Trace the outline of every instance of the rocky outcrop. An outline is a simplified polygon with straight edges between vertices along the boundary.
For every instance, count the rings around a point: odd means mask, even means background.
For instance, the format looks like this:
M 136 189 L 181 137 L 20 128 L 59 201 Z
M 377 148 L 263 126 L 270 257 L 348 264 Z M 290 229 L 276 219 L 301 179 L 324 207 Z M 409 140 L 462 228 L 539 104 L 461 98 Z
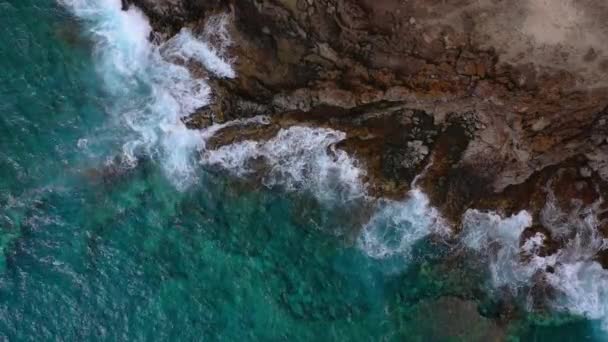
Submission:
M 416 174 L 432 161 L 421 182 L 436 205 L 456 220 L 465 208 L 472 205 L 514 209 L 513 198 L 529 205 L 550 179 L 562 177 L 562 169 L 580 170 L 579 175 L 591 188 L 600 188 L 608 178 L 608 53 L 603 44 L 608 38 L 608 28 L 602 19 L 608 16 L 608 4 L 594 0 L 528 0 L 515 2 L 488 0 L 385 0 L 125 0 L 140 7 L 151 19 L 158 39 L 166 39 L 184 26 L 202 34 L 209 19 L 221 13 L 225 17 L 232 42 L 226 53 L 233 58 L 237 78 L 211 80 L 215 96 L 213 104 L 195 113 L 187 122 L 192 129 L 213 123 L 262 114 L 270 115 L 283 125 L 294 122 L 326 125 L 346 131 L 349 136 L 342 146 L 366 162 L 377 191 L 394 195 L 403 194 Z

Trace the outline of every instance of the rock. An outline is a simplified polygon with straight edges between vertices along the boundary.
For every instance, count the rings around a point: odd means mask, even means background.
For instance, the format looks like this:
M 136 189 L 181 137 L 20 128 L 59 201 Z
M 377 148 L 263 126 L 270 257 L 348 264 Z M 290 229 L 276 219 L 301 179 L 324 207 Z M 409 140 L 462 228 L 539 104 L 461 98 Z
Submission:
M 423 145 L 423 142 L 419 140 L 415 140 L 407 143 L 408 148 L 410 149 L 415 159 L 420 160 L 425 158 L 429 153 L 429 149 L 427 146 Z
M 182 118 L 182 120 L 186 126 L 191 129 L 202 129 L 212 125 L 214 122 L 213 117 L 213 113 L 212 109 L 208 106 L 201 108 L 194 113 L 187 117 Z
M 413 178 L 432 161 L 420 183 L 436 206 L 455 222 L 466 208 L 475 205 L 491 208 L 511 209 L 528 205 L 535 208 L 543 201 L 542 189 L 550 179 L 562 179 L 558 172 L 562 168 L 578 170 L 588 164 L 594 172 L 580 172 L 586 182 L 601 183 L 608 179 L 607 126 L 608 114 L 608 52 L 600 43 L 608 39 L 608 30 L 600 19 L 608 16 L 608 8 L 599 2 L 525 1 L 515 3 L 489 0 L 471 1 L 423 1 L 321 0 L 317 1 L 271 0 L 126 0 L 140 7 L 150 18 L 155 30 L 168 38 L 185 25 L 200 33 L 213 15 L 222 14 L 229 18 L 227 29 L 233 43 L 226 52 L 233 58 L 237 78 L 211 80 L 215 100 L 210 107 L 195 114 L 188 125 L 193 128 L 205 127 L 210 121 L 219 122 L 261 114 L 269 115 L 282 125 L 304 122 L 344 130 L 349 136 L 340 146 L 365 161 L 372 182 L 381 194 L 403 195 Z M 558 196 L 584 192 L 587 186 L 578 190 L 567 186 Z
M 600 148 L 596 149 L 591 152 L 587 153 L 586 156 L 589 160 L 589 165 L 593 170 L 597 172 L 604 181 L 608 181 L 608 145 L 604 144 Z
M 581 167 L 579 170 L 580 175 L 585 178 L 590 178 L 592 175 L 592 170 L 590 168 L 585 166 L 586 167 Z
M 386 148 L 382 156 L 382 165 L 384 174 L 396 181 L 402 180 L 411 181 L 420 171 L 424 161 L 427 157 L 429 153 L 429 148 L 423 144 L 421 140 L 408 141 L 405 145 L 391 146 Z

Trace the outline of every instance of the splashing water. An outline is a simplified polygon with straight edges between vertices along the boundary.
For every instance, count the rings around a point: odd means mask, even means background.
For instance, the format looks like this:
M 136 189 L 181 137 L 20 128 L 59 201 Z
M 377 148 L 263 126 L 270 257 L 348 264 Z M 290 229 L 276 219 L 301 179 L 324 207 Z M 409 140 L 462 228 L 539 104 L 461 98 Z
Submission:
M 428 197 L 419 189 L 415 189 L 409 192 L 409 197 L 404 201 L 386 201 L 380 205 L 379 209 L 365 226 L 359 239 L 359 246 L 370 256 L 374 258 L 385 258 L 397 255 L 405 256 L 407 260 L 414 244 L 430 234 L 438 234 L 443 235 L 448 234 L 448 228 L 437 210 L 430 206 Z
M 504 218 L 493 212 L 486 213 L 471 209 L 465 212 L 463 219 L 464 233 L 463 242 L 467 247 L 487 255 L 490 259 L 489 264 L 493 284 L 497 287 L 511 284 L 515 290 L 523 282 L 527 282 L 535 270 L 526 268 L 520 269 L 519 256 L 520 251 L 519 244 L 520 236 L 524 230 L 532 225 L 532 217 L 528 212 L 522 211 L 510 217 Z M 496 249 L 495 244 L 499 245 Z
M 365 196 L 365 187 L 362 181 L 365 171 L 359 167 L 357 161 L 349 156 L 346 152 L 335 148 L 335 144 L 345 138 L 345 133 L 329 129 L 294 126 L 280 131 L 277 136 L 265 142 L 247 141 L 225 146 L 213 151 L 208 151 L 204 156 L 203 162 L 212 165 L 218 165 L 239 176 L 243 176 L 254 172 L 250 165 L 253 160 L 263 160 L 265 164 L 263 182 L 270 187 L 279 185 L 290 191 L 304 190 L 310 191 L 318 198 L 327 203 L 338 201 L 347 202 Z
M 182 118 L 209 103 L 210 90 L 204 79 L 193 77 L 184 63 L 191 60 L 198 62 L 218 77 L 234 77 L 234 72 L 229 63 L 220 56 L 221 51 L 217 51 L 204 42 L 197 39 L 189 30 L 185 29 L 162 45 L 157 46 L 149 42 L 151 29 L 147 19 L 138 9 L 132 6 L 128 11 L 122 11 L 120 0 L 89 1 L 85 0 L 62 0 L 65 5 L 90 25 L 90 32 L 96 42 L 95 53 L 97 69 L 104 80 L 106 90 L 117 99 L 113 107 L 109 111 L 115 119 L 126 123 L 132 131 L 123 147 L 124 160 L 131 165 L 137 164 L 138 155 L 147 155 L 159 160 L 169 178 L 180 188 L 186 187 L 196 179 L 193 152 L 202 146 L 201 132 L 187 129 L 181 121 Z M 208 29 L 221 28 L 221 21 L 212 21 L 213 27 Z M 219 35 L 226 40 L 227 35 Z M 230 42 L 223 42 L 226 47 Z
M 232 77 L 229 59 L 222 57 L 230 42 L 222 16 L 212 18 L 201 35 L 185 30 L 159 47 L 147 40 L 151 29 L 146 18 L 135 8 L 122 12 L 118 1 L 62 1 L 74 16 L 68 15 L 51 0 L 0 0 L 0 29 L 9 43 L 0 46 L 0 64 L 6 75 L 0 78 L 0 147 L 0 246 L 7 263 L 0 265 L 0 340 L 251 340 L 442 340 L 441 336 L 473 341 L 489 328 L 501 335 L 501 324 L 475 324 L 490 320 L 476 284 L 482 275 L 450 256 L 449 238 L 444 247 L 427 243 L 429 234 L 442 234 L 441 220 L 422 192 L 415 190 L 403 201 L 378 200 L 366 192 L 362 164 L 336 147 L 345 134 L 333 130 L 292 128 L 250 150 L 245 143 L 209 152 L 205 141 L 224 126 L 268 123 L 264 117 L 213 125 L 200 132 L 184 130 L 180 118 L 206 104 L 210 95 L 205 80 L 193 77 L 202 67 L 219 77 Z M 606 316 L 605 272 L 584 249 L 601 250 L 603 242 L 597 239 L 593 211 L 581 207 L 579 215 L 562 214 L 548 207 L 542 219 L 558 228 L 518 241 L 507 233 L 482 235 L 477 245 L 484 254 L 496 251 L 500 241 L 513 246 L 515 266 L 536 269 L 559 295 L 550 300 L 553 308 L 600 320 Z M 117 151 L 137 167 L 117 176 L 100 177 L 87 173 Z M 543 338 L 534 327 L 521 339 L 550 340 L 589 336 L 585 326 L 574 332 L 571 325 L 559 323 Z M 242 187 L 225 173 L 249 177 L 262 167 L 267 173 L 260 175 L 267 185 L 295 191 L 291 194 L 259 188 Z M 562 256 L 542 254 L 556 235 L 564 237 Z M 519 230 L 527 220 L 523 213 L 512 218 L 495 217 Z M 213 159 L 216 166 L 226 163 L 224 172 L 197 172 L 201 161 L 207 168 Z M 576 242 L 571 222 L 593 228 Z M 531 286 L 539 277 L 522 278 L 519 287 Z M 532 264 L 533 259 L 553 267 L 553 273 Z M 355 201 L 344 208 L 327 204 Z M 90 41 L 77 35 L 84 28 Z M 483 246 L 488 239 L 493 241 L 491 250 Z M 495 225 L 481 219 L 478 224 Z M 188 186 L 196 179 L 200 186 Z M 249 151 L 238 157 L 237 150 Z
M 486 213 L 475 210 L 468 210 L 464 216 L 463 242 L 468 247 L 487 256 L 492 278 L 493 286 L 507 288 L 515 293 L 529 288 L 539 281 L 544 282 L 556 291 L 556 295 L 546 299 L 549 306 L 556 310 L 584 316 L 590 319 L 601 320 L 603 329 L 608 331 L 608 273 L 595 259 L 597 254 L 608 247 L 608 242 L 598 230 L 599 224 L 596 214 L 601 201 L 587 207 L 577 204 L 571 212 L 564 213 L 559 208 L 553 194 L 549 193 L 546 203 L 540 215 L 540 221 L 550 232 L 551 238 L 561 244 L 560 249 L 546 255 L 540 253 L 548 238 L 545 234 L 538 232 L 521 242 L 521 237 L 524 230 L 532 225 L 532 217 L 525 210 L 506 219 L 493 212 Z M 534 298 L 527 298 L 528 303 L 534 302 Z
M 204 80 L 193 77 L 184 65 L 191 60 L 197 61 L 218 77 L 236 77 L 229 63 L 221 54 L 231 43 L 225 27 L 226 18 L 218 16 L 209 21 L 203 36 L 221 42 L 218 51 L 196 37 L 187 28 L 161 45 L 157 47 L 148 41 L 151 29 L 146 17 L 134 7 L 122 12 L 119 0 L 105 0 L 98 2 L 79 0 L 63 0 L 76 15 L 92 24 L 91 32 L 97 43 L 96 50 L 99 72 L 104 78 L 108 91 L 121 96 L 111 112 L 120 119 L 125 121 L 136 134 L 123 145 L 123 153 L 127 162 L 135 165 L 139 154 L 157 157 L 171 180 L 180 188 L 185 188 L 196 179 L 192 151 L 204 151 L 202 164 L 220 166 L 239 177 L 252 173 L 251 162 L 262 159 L 268 166 L 262 181 L 269 187 L 280 186 L 289 191 L 309 191 L 326 204 L 354 201 L 367 196 L 366 187 L 362 180 L 365 173 L 356 160 L 333 146 L 345 138 L 345 133 L 325 128 L 295 127 L 281 130 L 276 137 L 265 142 L 247 141 L 222 147 L 212 151 L 205 150 L 205 141 L 222 128 L 244 122 L 240 120 L 220 125 L 214 125 L 203 131 L 187 130 L 180 118 L 209 103 L 210 90 Z M 428 199 L 416 189 L 405 203 L 385 201 L 363 230 L 360 246 L 372 256 L 379 257 L 397 253 L 408 254 L 408 246 L 429 233 L 438 215 L 428 204 Z M 389 241 L 381 242 L 377 234 L 386 229 L 392 229 L 400 241 L 396 247 Z M 147 91 L 146 97 L 131 92 Z M 141 99 L 135 104 L 133 98 Z
M 108 111 L 116 121 L 127 124 L 130 129 L 123 144 L 123 160 L 133 166 L 142 154 L 159 161 L 168 178 L 180 189 L 188 187 L 196 178 L 195 151 L 203 151 L 202 164 L 220 166 L 240 177 L 254 172 L 251 165 L 254 160 L 263 160 L 267 169 L 262 181 L 268 186 L 280 185 L 289 191 L 309 191 L 325 203 L 346 202 L 366 197 L 366 188 L 362 181 L 365 172 L 356 160 L 333 146 L 345 138 L 345 133 L 323 128 L 295 127 L 281 130 L 276 137 L 265 142 L 246 141 L 209 151 L 205 150 L 205 141 L 220 129 L 237 122 L 214 126 L 202 131 L 188 130 L 180 119 L 209 103 L 210 90 L 204 79 L 193 77 L 186 65 L 194 60 L 217 77 L 236 77 L 229 61 L 222 56 L 230 41 L 225 28 L 225 18 L 218 17 L 210 21 L 203 35 L 221 42 L 216 50 L 185 28 L 160 46 L 149 43 L 151 28 L 146 17 L 135 7 L 122 12 L 120 0 L 61 0 L 78 17 L 89 23 L 90 32 L 96 43 L 95 52 L 96 66 L 108 93 L 117 99 Z M 531 237 L 520 246 L 520 236 L 531 224 L 531 216 L 525 211 L 505 219 L 496 214 L 469 210 L 464 217 L 464 243 L 470 248 L 489 256 L 489 265 L 494 286 L 511 288 L 515 292 L 532 281 L 534 275 L 543 271 L 547 282 L 563 295 L 553 304 L 556 308 L 598 319 L 606 316 L 606 293 L 599 284 L 607 277 L 600 266 L 590 258 L 606 245 L 591 228 L 596 226 L 591 214 L 573 223 L 573 216 L 564 217 L 549 205 L 543 217 L 555 236 L 566 236 L 571 233 L 570 226 L 579 230 L 557 254 L 542 257 L 537 254 L 547 238 L 540 233 Z M 368 223 L 364 225 L 358 241 L 359 247 L 371 257 L 381 259 L 397 255 L 408 256 L 414 244 L 430 234 L 445 234 L 447 230 L 437 211 L 429 205 L 428 198 L 415 187 L 406 200 L 400 202 L 381 200 Z M 551 273 L 545 272 L 548 267 L 556 269 Z M 521 254 L 529 256 L 522 262 Z

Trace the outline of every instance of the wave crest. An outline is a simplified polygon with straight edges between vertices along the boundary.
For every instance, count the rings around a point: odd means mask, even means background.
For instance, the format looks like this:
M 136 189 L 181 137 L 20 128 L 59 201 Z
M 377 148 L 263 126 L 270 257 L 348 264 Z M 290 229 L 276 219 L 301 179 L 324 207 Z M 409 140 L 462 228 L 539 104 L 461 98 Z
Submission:
M 201 132 L 187 129 L 181 119 L 210 103 L 210 89 L 204 79 L 193 76 L 187 65 L 192 61 L 199 63 L 218 77 L 235 77 L 229 61 L 222 56 L 223 52 L 201 40 L 189 30 L 185 29 L 161 45 L 152 44 L 149 40 L 151 29 L 148 20 L 140 10 L 133 6 L 127 11 L 121 10 L 121 0 L 61 0 L 62 4 L 87 23 L 89 33 L 95 44 L 94 55 L 97 70 L 104 83 L 104 88 L 113 99 L 106 109 L 116 122 L 117 135 L 122 141 L 123 160 L 127 165 L 134 166 L 141 154 L 159 161 L 168 177 L 179 188 L 185 188 L 196 179 L 196 159 L 194 153 L 204 145 Z M 221 19 L 211 20 L 205 32 L 210 35 L 214 29 L 219 30 L 218 39 L 228 39 Z M 230 42 L 220 42 L 220 46 L 228 46 Z M 128 130 L 120 132 L 126 126 Z

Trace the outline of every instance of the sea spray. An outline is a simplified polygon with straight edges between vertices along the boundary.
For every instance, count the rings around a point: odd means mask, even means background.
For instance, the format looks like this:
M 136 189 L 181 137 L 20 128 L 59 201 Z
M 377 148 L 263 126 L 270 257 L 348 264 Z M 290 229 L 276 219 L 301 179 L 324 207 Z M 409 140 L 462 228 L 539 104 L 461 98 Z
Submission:
M 289 191 L 310 191 L 318 198 L 327 204 L 335 202 L 348 202 L 365 196 L 365 185 L 361 179 L 366 173 L 359 165 L 356 159 L 352 158 L 345 152 L 335 147 L 335 144 L 345 138 L 345 133 L 327 128 L 317 128 L 295 126 L 280 130 L 275 137 L 267 141 L 253 141 L 249 140 L 229 145 L 223 146 L 216 150 L 206 151 L 203 156 L 203 164 L 214 165 L 224 168 L 236 176 L 245 176 L 256 172 L 251 166 L 251 161 L 260 160 L 264 163 L 262 181 L 269 187 L 280 186 Z
M 422 172 L 415 176 L 410 185 L 411 189 L 408 193 L 405 200 L 399 201 L 380 199 L 377 204 L 377 210 L 368 222 L 363 228 L 358 242 L 361 249 L 369 256 L 378 259 L 388 258 L 398 255 L 406 260 L 410 260 L 410 254 L 414 245 L 422 239 L 432 234 L 445 237 L 451 233 L 448 225 L 442 217 L 437 209 L 431 206 L 428 196 L 422 191 L 418 185 L 419 180 L 424 178 L 433 165 L 434 157 L 432 155 Z
M 205 140 L 222 127 L 215 125 L 204 131 L 187 130 L 180 119 L 209 103 L 210 90 L 204 79 L 193 77 L 184 65 L 194 59 L 218 77 L 235 77 L 229 61 L 222 57 L 222 51 L 229 43 L 220 21 L 213 23 L 221 43 L 218 49 L 196 38 L 187 28 L 159 47 L 147 41 L 151 30 L 146 17 L 134 7 L 122 12 L 119 0 L 90 1 L 78 0 L 63 0 L 77 16 L 90 23 L 90 32 L 96 44 L 95 52 L 96 66 L 104 81 L 107 92 L 116 99 L 108 112 L 131 129 L 123 145 L 124 159 L 134 164 L 142 153 L 159 160 L 168 176 L 180 187 L 188 186 L 195 177 L 194 151 L 203 151 L 203 163 L 223 166 L 238 176 L 252 172 L 250 161 L 263 158 L 269 169 L 263 181 L 270 186 L 282 185 L 288 190 L 307 190 L 326 201 L 347 201 L 366 196 L 365 186 L 362 182 L 364 171 L 355 160 L 335 147 L 335 143 L 345 138 L 344 133 L 327 129 L 296 127 L 282 130 L 275 138 L 265 142 L 246 141 L 210 151 L 205 150 Z M 465 214 L 466 246 L 489 255 L 494 286 L 522 287 L 530 282 L 534 274 L 544 271 L 546 281 L 562 294 L 553 304 L 556 308 L 596 318 L 605 318 L 606 295 L 601 284 L 605 284 L 606 273 L 590 256 L 604 247 L 604 242 L 588 227 L 596 227 L 591 215 L 587 215 L 572 226 L 585 228 L 586 234 L 575 234 L 566 246 L 555 255 L 540 257 L 537 252 L 547 238 L 538 233 L 520 245 L 519 236 L 530 224 L 529 214 L 523 212 L 504 220 L 493 213 L 470 211 Z M 362 230 L 358 245 L 371 257 L 384 258 L 399 254 L 408 255 L 415 242 L 440 229 L 439 216 L 421 191 L 414 189 L 406 200 L 400 202 L 381 200 L 376 211 Z M 575 216 L 558 216 L 547 206 L 545 219 L 556 235 L 561 235 Z M 500 244 L 492 253 L 484 246 Z M 554 267 L 554 273 L 545 272 L 548 266 Z M 213 29 L 207 29 L 205 35 L 215 34 Z
M 275 137 L 266 141 L 258 141 L 248 140 L 223 146 L 215 150 L 207 150 L 203 153 L 202 164 L 219 167 L 238 177 L 261 176 L 262 182 L 269 187 L 279 186 L 288 191 L 302 191 L 311 193 L 326 206 L 338 204 L 345 205 L 356 200 L 362 200 L 374 209 L 372 216 L 362 228 L 357 244 L 365 253 L 374 258 L 384 258 L 396 255 L 407 257 L 415 243 L 430 234 L 447 234 L 448 228 L 438 211 L 430 205 L 429 199 L 419 188 L 415 188 L 407 194 L 407 199 L 400 201 L 372 197 L 368 194 L 366 185 L 363 181 L 366 172 L 357 160 L 334 146 L 346 138 L 346 134 L 334 129 L 293 126 L 285 129 L 281 129 Z M 209 131 L 213 134 L 223 127 L 216 126 Z
M 564 212 L 559 209 L 555 196 L 550 191 L 547 202 L 540 215 L 541 222 L 550 229 L 553 236 L 561 240 L 565 241 L 565 245 L 555 254 L 554 271 L 546 274 L 547 282 L 560 293 L 558 297 L 550 303 L 554 309 L 584 316 L 590 319 L 601 320 L 603 330 L 608 332 L 608 272 L 596 260 L 597 255 L 608 248 L 608 241 L 599 230 L 600 222 L 597 215 L 603 200 L 599 200 L 586 207 L 578 201 L 573 201 L 574 207 L 568 212 Z
M 505 218 L 494 212 L 484 212 L 473 209 L 468 209 L 463 216 L 463 243 L 468 247 L 486 256 L 488 260 L 493 286 L 500 287 L 508 284 L 512 290 L 517 290 L 522 282 L 526 283 L 535 271 L 535 269 L 521 268 L 519 262 L 520 248 L 519 243 L 520 237 L 524 230 L 532 225 L 532 216 L 525 210 L 509 217 Z
M 185 65 L 191 60 L 200 64 L 218 77 L 234 77 L 234 73 L 228 61 L 221 56 L 222 46 L 228 46 L 230 42 L 220 42 L 220 48 L 215 48 L 194 36 L 192 32 L 186 29 L 159 46 L 149 42 L 151 29 L 147 19 L 137 7 L 131 6 L 128 11 L 121 11 L 121 0 L 60 0 L 78 17 L 87 22 L 90 34 L 95 43 L 94 55 L 97 68 L 104 81 L 105 90 L 114 98 L 108 112 L 117 123 L 117 132 L 127 126 L 130 130 L 119 134 L 123 142 L 123 161 L 133 167 L 141 154 L 160 162 L 166 174 L 178 188 L 185 188 L 196 179 L 196 165 L 194 151 L 201 149 L 203 142 L 201 132 L 187 129 L 181 119 L 209 103 L 210 89 L 204 79 L 193 76 Z M 210 35 L 213 29 L 221 30 L 216 37 L 227 39 L 222 22 L 220 19 L 211 21 L 205 33 Z
M 202 131 L 188 130 L 181 122 L 182 117 L 209 103 L 210 90 L 204 80 L 193 77 L 185 66 L 189 61 L 194 60 L 219 77 L 235 77 L 229 61 L 221 56 L 231 43 L 226 30 L 226 18 L 221 16 L 211 18 L 202 36 L 219 44 L 212 46 L 194 36 L 191 30 L 183 29 L 175 36 L 158 47 L 148 41 L 151 29 L 145 16 L 133 6 L 127 11 L 121 11 L 120 0 L 105 0 L 97 2 L 81 0 L 63 0 L 77 16 L 91 23 L 91 33 L 96 43 L 96 60 L 109 92 L 117 98 L 111 113 L 127 124 L 135 134 L 123 144 L 123 159 L 132 164 L 136 164 L 140 153 L 158 159 L 168 175 L 179 187 L 186 187 L 195 177 L 195 166 L 191 161 L 193 151 L 201 151 L 202 164 L 219 166 L 238 176 L 245 176 L 255 171 L 250 167 L 252 160 L 263 160 L 266 166 L 263 182 L 269 187 L 280 186 L 289 191 L 307 191 L 327 205 L 350 202 L 368 196 L 363 179 L 365 172 L 356 160 L 334 145 L 345 138 L 345 133 L 325 128 L 293 127 L 281 130 L 276 137 L 265 142 L 245 141 L 212 150 L 206 150 L 206 140 L 226 126 L 242 123 L 238 121 L 212 126 Z M 360 246 L 372 256 L 379 257 L 394 253 L 407 252 L 407 247 L 426 234 L 438 216 L 428 205 L 428 199 L 417 189 L 411 193 L 410 199 L 404 202 L 381 201 L 378 211 L 364 228 Z M 402 234 L 396 246 L 383 247 L 378 234 L 385 229 L 397 229 L 396 234 Z
M 550 232 L 550 237 L 539 231 L 522 241 L 522 233 L 533 224 L 530 214 L 525 211 L 506 218 L 492 212 L 483 212 L 476 210 L 468 210 L 463 217 L 463 229 L 462 237 L 464 245 L 485 256 L 492 278 L 492 287 L 510 290 L 514 294 L 523 294 L 529 310 L 533 310 L 531 303 L 545 302 L 547 306 L 559 311 L 584 316 L 590 319 L 601 320 L 604 331 L 608 329 L 608 273 L 596 260 L 597 254 L 608 247 L 608 242 L 598 230 L 599 224 L 597 213 L 601 200 L 587 207 L 573 201 L 574 207 L 568 212 L 563 212 L 558 205 L 554 195 L 549 192 L 546 203 L 539 216 L 542 224 Z M 528 291 L 540 281 L 552 289 L 552 296 L 545 298 L 531 298 L 538 293 Z M 560 247 L 556 252 L 543 252 L 543 248 L 549 238 L 553 239 Z
M 367 224 L 363 227 L 358 244 L 363 251 L 370 256 L 377 259 L 392 257 L 398 255 L 408 259 L 414 244 L 430 234 L 446 235 L 449 231 L 447 225 L 436 209 L 431 206 L 428 198 L 421 190 L 416 188 L 410 191 L 406 200 L 402 201 L 381 200 L 378 204 L 378 208 Z
M 176 58 L 184 62 L 191 60 L 200 61 L 206 69 L 212 72 L 217 76 L 231 78 L 235 77 L 235 73 L 228 61 L 221 57 L 215 49 L 203 41 L 197 39 L 189 29 L 183 28 L 178 34 L 162 45 L 162 55 L 168 58 Z M 221 37 L 226 36 L 222 34 Z
M 186 66 L 193 59 L 218 77 L 235 77 L 229 60 L 223 57 L 223 51 L 231 44 L 222 18 L 212 19 L 202 35 L 220 42 L 213 46 L 197 38 L 192 31 L 185 29 L 158 47 L 148 41 L 151 29 L 146 17 L 135 6 L 122 12 L 120 0 L 60 0 L 77 16 L 88 23 L 90 34 L 95 43 L 96 67 L 104 82 L 106 92 L 115 99 L 107 111 L 115 120 L 130 128 L 123 136 L 123 160 L 133 165 L 142 154 L 159 161 L 169 178 L 180 188 L 188 186 L 196 177 L 195 151 L 202 152 L 204 164 L 222 166 L 237 175 L 244 176 L 252 172 L 250 161 L 262 158 L 269 168 L 263 180 L 269 186 L 279 185 L 293 191 L 310 191 L 325 202 L 348 201 L 367 196 L 362 179 L 365 173 L 355 159 L 335 147 L 335 143 L 345 138 L 344 133 L 327 129 L 296 127 L 282 130 L 275 138 L 265 142 L 246 141 L 210 151 L 205 150 L 205 141 L 223 126 L 214 125 L 203 131 L 188 130 L 181 122 L 182 118 L 209 103 L 210 90 L 204 79 L 193 77 Z M 539 257 L 538 252 L 547 238 L 540 232 L 519 245 L 521 233 L 531 224 L 529 214 L 522 212 L 510 218 L 501 218 L 497 214 L 470 211 L 465 214 L 465 245 L 488 256 L 494 285 L 517 289 L 531 283 L 534 274 L 543 273 L 545 280 L 562 295 L 551 304 L 556 308 L 600 319 L 606 318 L 605 272 L 591 257 L 606 244 L 596 232 L 593 215 L 586 214 L 579 221 L 576 215 L 559 215 L 549 205 L 542 217 L 555 235 L 568 237 L 568 243 L 557 254 Z M 408 255 L 416 242 L 434 232 L 441 232 L 440 217 L 420 190 L 414 189 L 404 201 L 379 200 L 377 210 L 363 227 L 358 244 L 367 254 L 375 258 L 384 258 L 399 254 Z M 550 265 L 555 272 L 545 272 Z M 81 138 L 90 142 L 95 137 Z

